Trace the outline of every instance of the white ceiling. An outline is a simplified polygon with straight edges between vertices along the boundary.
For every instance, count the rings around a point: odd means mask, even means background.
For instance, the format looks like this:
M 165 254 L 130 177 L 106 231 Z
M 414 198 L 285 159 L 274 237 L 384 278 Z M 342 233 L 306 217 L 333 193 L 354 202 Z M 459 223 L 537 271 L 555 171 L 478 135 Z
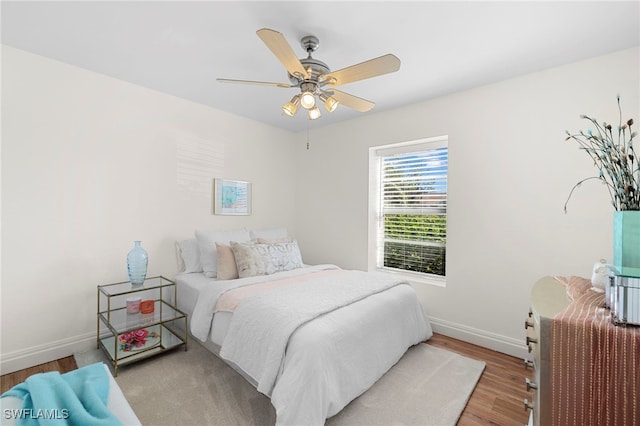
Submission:
M 301 37 L 311 34 L 320 38 L 320 48 L 312 55 L 336 70 L 388 53 L 394 53 L 403 62 L 398 72 L 343 86 L 339 90 L 376 102 L 376 107 L 369 114 L 627 48 L 640 45 L 640 1 L 478 2 L 412 1 L 408 2 L 314 1 L 281 2 L 263 1 L 125 2 L 121 1 L 25 2 L 2 1 L 2 43 L 143 86 L 293 131 L 299 131 L 356 117 L 362 114 L 341 106 L 332 114 L 325 111 L 320 119 L 310 123 L 303 113 L 291 118 L 281 114 L 281 107 L 298 89 L 219 83 L 217 77 L 288 83 L 287 72 L 255 33 L 259 28 L 271 28 L 282 32 L 300 58 L 306 56 L 299 42 Z

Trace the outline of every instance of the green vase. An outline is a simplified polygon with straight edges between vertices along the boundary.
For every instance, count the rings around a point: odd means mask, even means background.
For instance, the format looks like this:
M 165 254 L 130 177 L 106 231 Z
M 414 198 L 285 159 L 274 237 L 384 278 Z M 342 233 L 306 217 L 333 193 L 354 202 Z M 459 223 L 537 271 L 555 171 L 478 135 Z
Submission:
M 621 275 L 633 277 L 640 277 L 640 211 L 616 211 L 614 214 L 613 239 L 613 263 L 619 271 Z

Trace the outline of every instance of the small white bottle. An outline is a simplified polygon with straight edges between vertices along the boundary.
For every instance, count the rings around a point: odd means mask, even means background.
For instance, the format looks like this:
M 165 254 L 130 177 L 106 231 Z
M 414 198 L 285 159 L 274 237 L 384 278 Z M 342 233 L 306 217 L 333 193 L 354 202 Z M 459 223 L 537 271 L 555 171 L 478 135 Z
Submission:
M 593 269 L 591 280 L 593 290 L 599 292 L 605 292 L 606 286 L 608 285 L 609 281 L 610 270 L 607 264 L 606 259 L 600 259 L 599 262 L 595 263 Z

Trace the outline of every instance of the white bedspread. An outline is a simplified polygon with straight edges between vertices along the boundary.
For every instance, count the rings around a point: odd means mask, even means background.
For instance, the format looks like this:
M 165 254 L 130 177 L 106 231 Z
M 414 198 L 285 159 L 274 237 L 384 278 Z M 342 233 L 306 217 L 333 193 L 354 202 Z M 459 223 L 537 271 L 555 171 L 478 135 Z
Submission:
M 340 269 L 336 266 L 327 264 L 306 267 L 271 275 L 256 276 L 230 280 L 221 280 L 211 281 L 209 285 L 202 289 L 195 305 L 191 319 L 190 329 L 192 334 L 202 342 L 206 342 L 211 330 L 212 321 L 218 299 L 224 292 L 236 288 L 263 282 L 321 271 L 332 269 Z
M 291 334 L 302 325 L 315 318 L 395 286 L 405 284 L 381 274 L 373 274 L 360 271 L 336 271 L 335 275 L 325 275 L 287 287 L 274 289 L 246 299 L 237 308 L 230 323 L 229 330 L 221 349 L 220 356 L 238 366 L 257 383 L 257 389 L 266 395 L 270 396 L 284 356 L 285 350 Z
M 409 347 L 431 337 L 431 327 L 411 286 L 383 274 L 354 271 L 341 271 L 347 280 L 338 280 L 335 273 L 278 289 L 249 298 L 240 304 L 233 315 L 229 331 L 222 346 L 221 355 L 240 368 L 259 390 L 269 396 L 276 411 L 277 425 L 322 425 L 328 417 L 335 415 L 352 400 L 367 390 L 400 359 Z M 193 335 L 206 339 L 215 305 L 215 300 L 208 301 L 201 295 L 195 308 L 191 326 Z M 285 273 L 304 273 L 332 269 L 328 264 Z M 226 290 L 207 289 L 210 297 L 216 300 Z M 284 317 L 273 310 L 278 305 L 295 319 Z M 229 284 L 229 288 L 255 283 L 257 279 L 248 282 Z M 209 326 L 195 324 L 209 317 Z M 368 289 L 363 293 L 355 293 L 356 287 Z M 302 308 L 301 300 L 307 301 L 307 308 Z M 258 314 L 263 308 L 268 314 Z M 268 325 L 265 318 L 273 318 Z

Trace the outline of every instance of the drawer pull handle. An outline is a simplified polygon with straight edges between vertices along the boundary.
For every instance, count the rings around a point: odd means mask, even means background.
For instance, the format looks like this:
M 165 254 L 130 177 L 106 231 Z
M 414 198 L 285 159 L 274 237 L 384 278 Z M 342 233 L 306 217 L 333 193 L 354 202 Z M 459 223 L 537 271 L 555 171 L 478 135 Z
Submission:
M 529 391 L 532 389 L 538 389 L 538 385 L 530 380 L 529 378 L 526 378 L 526 390 Z
M 527 400 L 529 399 L 524 399 L 524 409 L 525 411 L 529 410 L 533 410 L 534 409 L 534 405 Z
M 529 318 L 531 318 L 533 314 L 532 310 L 530 307 L 528 313 Z
M 533 338 L 529 336 L 527 336 L 526 339 L 526 344 L 529 345 L 531 343 L 538 343 L 538 339 Z
M 533 328 L 534 326 L 535 325 L 531 322 L 527 320 L 525 320 L 525 330 L 529 328 L 529 327 Z
M 527 360 L 525 358 L 524 363 L 524 365 L 525 369 L 529 368 L 533 369 L 534 368 L 534 364 L 533 361 Z

